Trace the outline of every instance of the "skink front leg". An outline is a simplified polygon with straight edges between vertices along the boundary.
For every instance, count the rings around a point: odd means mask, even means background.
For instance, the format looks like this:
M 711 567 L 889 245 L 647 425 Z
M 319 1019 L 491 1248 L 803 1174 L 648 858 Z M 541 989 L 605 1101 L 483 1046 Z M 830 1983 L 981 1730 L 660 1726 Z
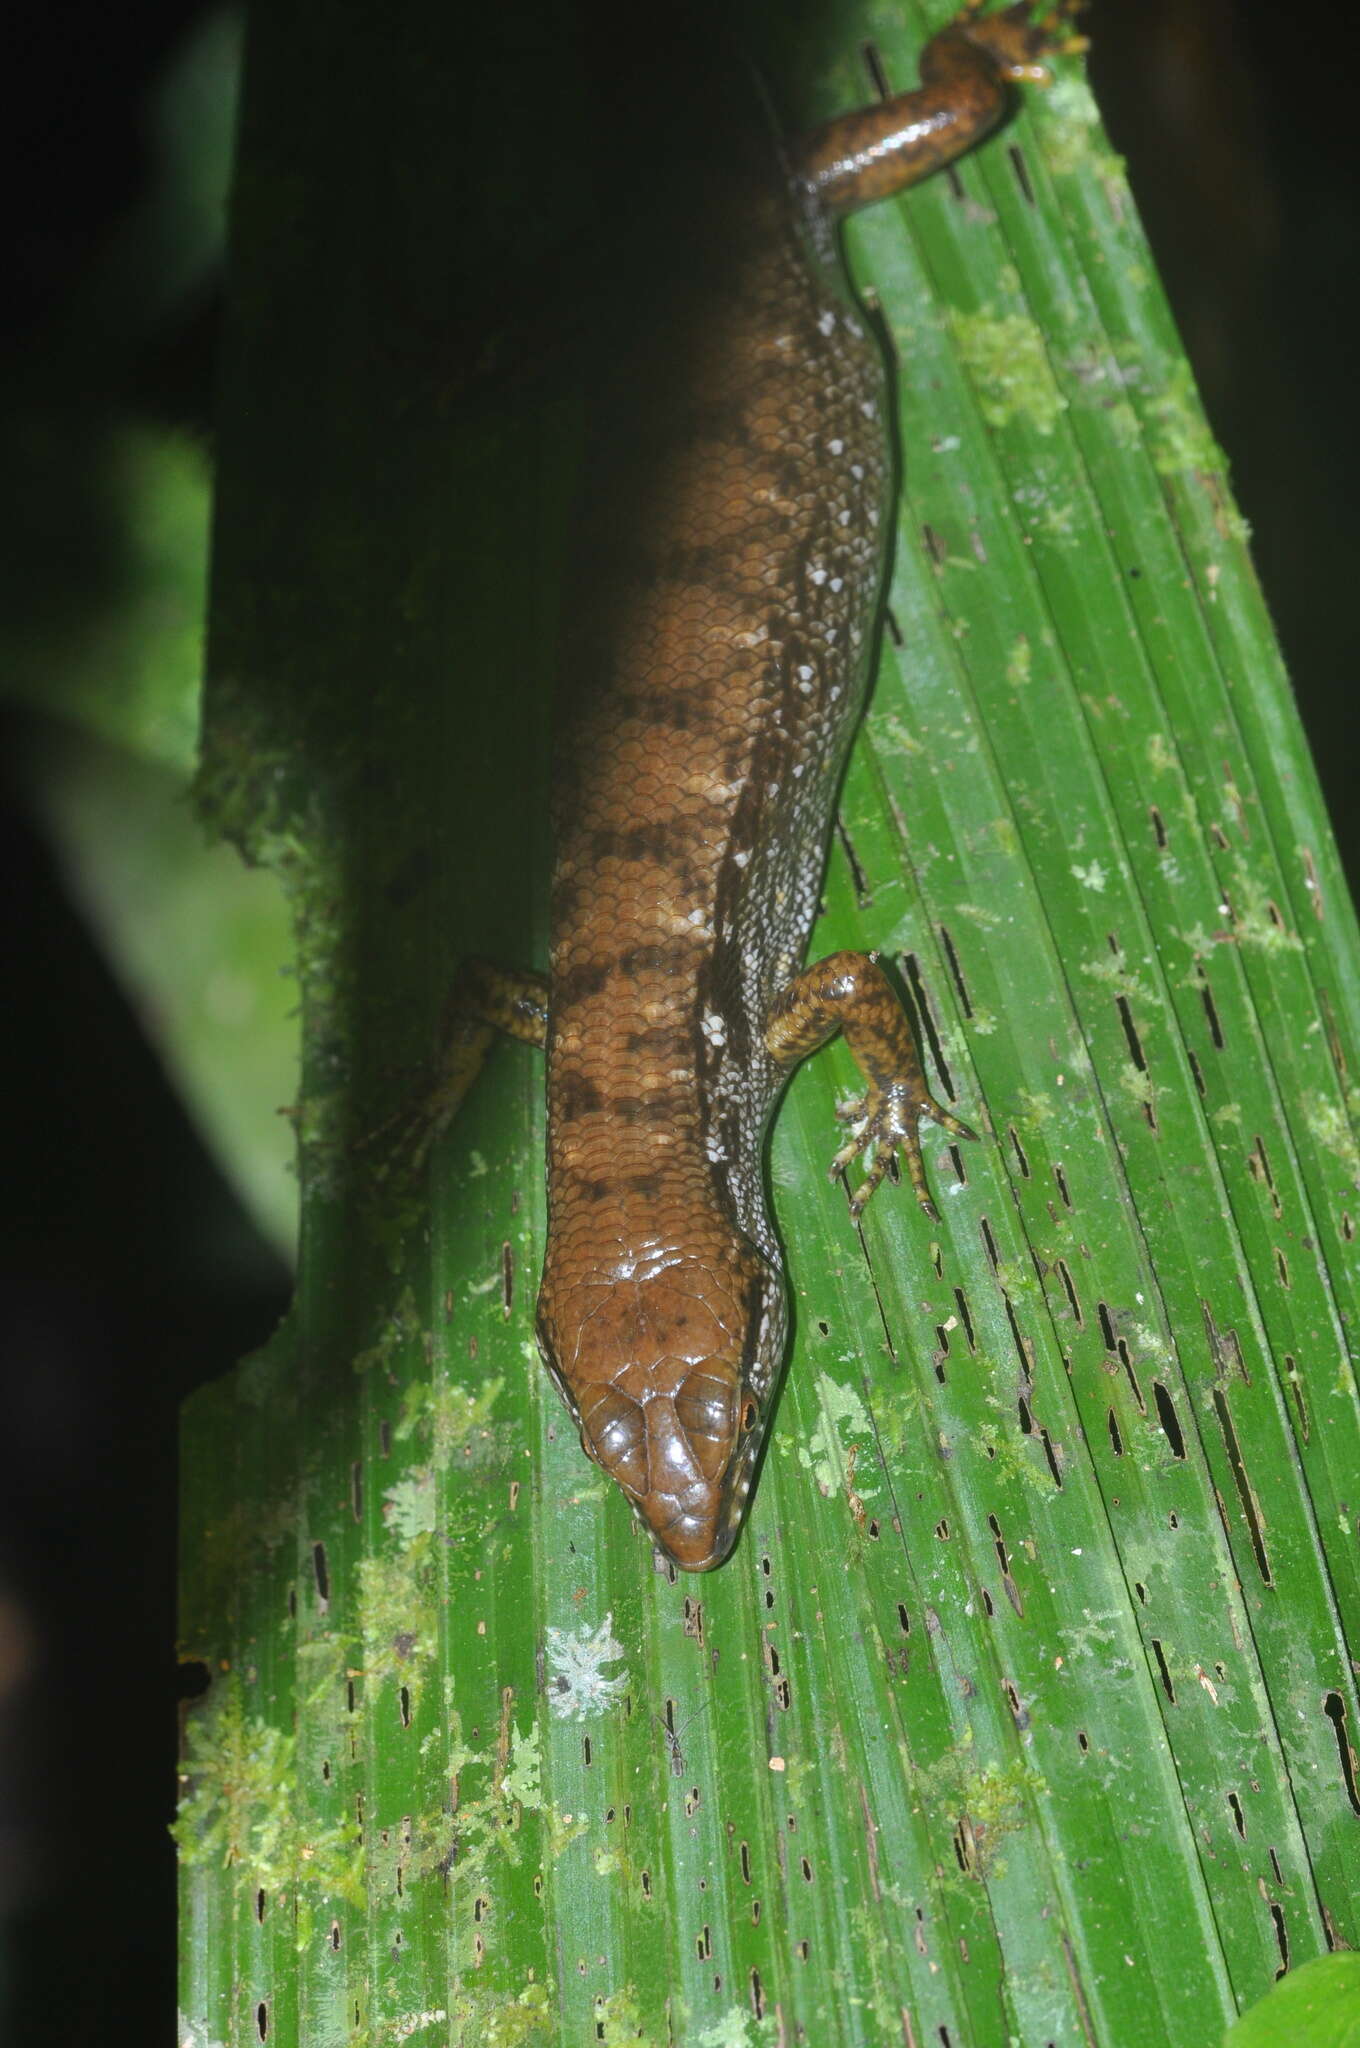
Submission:
M 829 956 L 799 973 L 774 999 L 767 1022 L 766 1046 L 778 1064 L 790 1067 L 841 1031 L 868 1084 L 865 1096 L 836 1112 L 852 1125 L 852 1136 L 833 1159 L 829 1175 L 833 1180 L 858 1154 L 871 1154 L 868 1170 L 849 1207 L 857 1220 L 894 1158 L 901 1156 L 921 1206 L 933 1219 L 937 1214 L 926 1183 L 918 1127 L 919 1118 L 927 1115 L 956 1137 L 975 1139 L 976 1133 L 931 1097 L 909 1022 L 893 988 L 872 955 L 844 951 Z
M 433 1138 L 446 1129 L 475 1079 L 495 1034 L 510 1036 L 542 1049 L 547 1041 L 548 983 L 546 975 L 533 970 L 509 970 L 474 955 L 462 960 L 443 1010 L 430 1112 Z

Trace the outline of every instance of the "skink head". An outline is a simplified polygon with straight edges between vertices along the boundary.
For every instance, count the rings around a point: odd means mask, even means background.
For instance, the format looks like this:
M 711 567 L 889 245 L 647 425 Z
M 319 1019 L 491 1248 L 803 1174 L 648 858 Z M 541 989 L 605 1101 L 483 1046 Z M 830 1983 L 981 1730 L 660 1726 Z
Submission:
M 697 1255 L 652 1245 L 616 1260 L 610 1271 L 562 1284 L 546 1273 L 539 1305 L 538 1334 L 542 1354 L 580 1427 L 583 1447 L 622 1488 L 663 1553 L 683 1571 L 704 1571 L 722 1564 L 737 1539 L 784 1346 L 786 1309 L 782 1280 L 747 1241 L 731 1234 L 720 1250 Z

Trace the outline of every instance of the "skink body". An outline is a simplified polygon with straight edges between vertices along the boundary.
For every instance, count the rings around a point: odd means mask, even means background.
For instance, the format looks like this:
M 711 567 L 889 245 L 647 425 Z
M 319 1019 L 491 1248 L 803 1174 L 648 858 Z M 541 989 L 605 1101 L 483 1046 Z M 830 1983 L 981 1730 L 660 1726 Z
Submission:
M 579 1424 L 584 1448 L 619 1482 L 668 1559 L 692 1571 L 720 1564 L 735 1540 L 782 1363 L 787 1331 L 787 1287 L 762 1175 L 766 1123 L 790 1064 L 841 1028 L 865 1071 L 869 1090 L 837 1166 L 866 1148 L 873 1162 L 855 1209 L 899 1153 L 926 1202 L 915 1121 L 922 1113 L 972 1135 L 928 1096 L 909 1029 L 881 972 L 865 956 L 842 955 L 799 973 L 817 903 L 839 779 L 866 692 L 885 569 L 893 474 L 887 369 L 838 262 L 834 221 L 852 206 L 902 187 L 966 147 L 1003 115 L 1009 79 L 1038 75 L 1048 40 L 1022 5 L 986 18 L 971 8 L 926 48 L 921 88 L 779 150 L 760 129 L 718 134 L 688 193 L 684 220 L 591 457 L 572 583 L 555 767 L 551 961 L 546 1004 L 549 1231 L 536 1325 L 543 1356 Z
M 641 1506 L 672 1556 L 692 1566 L 716 1562 L 731 1540 L 786 1340 L 786 1281 L 762 1182 L 763 1133 L 784 1074 L 765 1045 L 771 1004 L 800 966 L 817 905 L 836 787 L 865 693 L 891 504 L 883 357 L 851 300 L 812 195 L 760 135 L 748 159 L 718 166 L 647 347 L 634 356 L 589 480 L 556 773 L 548 1082 L 549 1235 L 539 1308 L 539 1339 L 594 1452 Z

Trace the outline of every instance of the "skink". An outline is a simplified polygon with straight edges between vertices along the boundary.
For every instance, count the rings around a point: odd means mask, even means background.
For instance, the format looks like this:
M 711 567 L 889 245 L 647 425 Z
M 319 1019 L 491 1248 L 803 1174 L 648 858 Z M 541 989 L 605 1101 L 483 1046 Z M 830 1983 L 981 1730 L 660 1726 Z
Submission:
M 1042 77 L 1070 9 L 1039 22 L 1024 3 L 986 17 L 971 5 L 925 46 L 921 88 L 836 120 L 782 150 L 759 133 L 718 144 L 693 199 L 693 226 L 611 404 L 610 430 L 591 461 L 573 580 L 556 749 L 550 975 L 546 981 L 467 964 L 453 1009 L 445 1109 L 462 1093 L 491 1024 L 547 1043 L 549 1233 L 537 1313 L 538 1345 L 594 1459 L 618 1482 L 665 1556 L 686 1571 L 716 1567 L 735 1543 L 784 1357 L 787 1285 L 761 1170 L 766 1126 L 789 1068 L 840 1029 L 867 1081 L 832 1174 L 863 1153 L 870 1164 L 850 1207 L 856 1217 L 897 1156 L 929 1209 L 916 1120 L 974 1135 L 929 1095 L 910 1028 L 891 986 L 872 957 L 842 952 L 803 970 L 843 763 L 863 705 L 885 574 L 893 474 L 887 369 L 838 261 L 835 223 L 853 208 L 902 189 L 967 149 L 1003 118 L 1012 80 Z

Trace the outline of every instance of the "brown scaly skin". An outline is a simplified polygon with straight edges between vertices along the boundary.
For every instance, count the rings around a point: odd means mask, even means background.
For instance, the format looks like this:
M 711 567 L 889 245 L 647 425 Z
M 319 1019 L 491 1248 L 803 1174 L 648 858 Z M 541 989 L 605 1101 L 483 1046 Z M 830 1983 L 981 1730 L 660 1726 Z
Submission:
M 921 89 L 828 124 L 782 156 L 757 134 L 705 164 L 686 211 L 691 233 L 668 257 L 672 281 L 611 397 L 611 435 L 595 453 L 584 501 L 557 746 L 551 962 L 547 1024 L 549 1234 L 537 1316 L 538 1343 L 593 1458 L 618 1481 L 666 1557 L 686 1571 L 716 1567 L 734 1544 L 784 1355 L 786 1284 L 762 1183 L 765 1125 L 790 1065 L 842 1029 L 869 1084 L 832 1175 L 866 1151 L 871 1165 L 850 1209 L 858 1213 L 898 1155 L 929 1210 L 916 1121 L 926 1114 L 960 1137 L 974 1134 L 930 1098 L 909 1028 L 890 985 L 869 957 L 842 953 L 799 972 L 818 897 L 839 776 L 864 698 L 884 574 L 892 479 L 886 367 L 847 290 L 834 243 L 836 217 L 902 188 L 964 151 L 1003 118 L 1011 79 L 1042 77 L 1041 56 L 1060 45 L 1023 4 L 985 18 L 971 5 L 924 50 Z M 523 978 L 500 996 L 480 965 L 465 980 L 463 1014 L 532 1032 Z M 460 1030 L 461 1076 L 445 1094 L 445 1113 L 465 1084 L 470 1030 Z

